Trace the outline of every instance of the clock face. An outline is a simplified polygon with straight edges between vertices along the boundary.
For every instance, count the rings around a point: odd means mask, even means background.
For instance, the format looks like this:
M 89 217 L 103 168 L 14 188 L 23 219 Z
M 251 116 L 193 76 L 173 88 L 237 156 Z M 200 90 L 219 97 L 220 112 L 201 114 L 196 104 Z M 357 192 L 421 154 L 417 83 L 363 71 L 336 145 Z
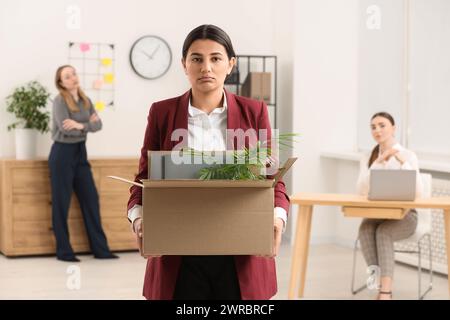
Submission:
M 170 67 L 172 60 L 172 55 L 171 50 L 166 41 L 159 37 L 155 36 L 144 36 L 137 40 L 133 45 L 130 52 L 130 62 L 133 69 L 138 75 L 146 79 L 155 79 L 164 75 Z

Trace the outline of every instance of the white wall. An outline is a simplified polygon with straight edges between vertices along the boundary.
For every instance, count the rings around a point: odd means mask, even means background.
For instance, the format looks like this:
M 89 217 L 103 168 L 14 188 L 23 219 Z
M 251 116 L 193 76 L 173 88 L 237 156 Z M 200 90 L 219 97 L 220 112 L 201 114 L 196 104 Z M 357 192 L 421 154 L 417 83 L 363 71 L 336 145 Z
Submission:
M 279 1 L 275 0 L 272 4 L 272 11 L 276 22 L 274 32 L 275 54 L 279 57 L 278 64 L 278 106 L 278 116 L 277 121 L 280 132 L 294 132 L 293 125 L 293 72 L 294 44 L 294 32 L 293 32 L 295 16 L 294 15 L 294 4 L 296 0 L 283 0 Z M 293 182 L 292 183 L 293 170 L 290 170 L 283 179 L 286 185 L 287 192 L 290 195 L 294 193 Z M 292 229 L 287 227 L 284 238 L 292 238 Z M 282 157 L 285 158 L 293 155 L 293 150 L 283 151 Z M 289 224 L 293 221 L 289 218 Z M 292 209 L 296 209 L 291 207 L 291 215 Z
M 6 60 L 3 58 L 6 56 L 4 50 L 0 50 L 0 100 L 4 98 L 3 92 L 3 88 L 6 82 Z M 5 106 L 2 100 L 0 103 L 0 157 L 2 154 L 2 150 L 6 149 L 4 146 L 6 139 L 2 137 L 4 137 L 4 133 L 6 130 L 6 125 L 3 120 L 5 111 Z M 5 16 L 6 12 L 0 4 L 0 41 L 5 40 L 6 26 L 5 28 L 6 20 Z M 2 44 L 3 49 L 4 44 Z
M 293 130 L 301 134 L 301 142 L 295 152 L 300 158 L 293 175 L 293 189 L 297 192 L 337 192 L 342 179 L 348 179 L 343 172 L 337 172 L 336 162 L 320 159 L 320 152 L 327 149 L 342 150 L 352 150 L 356 148 L 357 76 L 357 0 L 319 0 L 315 1 L 301 0 L 295 2 L 294 53 L 294 97 Z M 319 207 L 314 210 L 310 240 L 314 243 L 338 241 L 340 218 L 336 208 Z M 349 179 L 355 179 L 352 175 Z
M 105 110 L 101 115 L 104 125 L 103 130 L 88 137 L 88 152 L 90 157 L 127 156 L 138 156 L 143 137 L 148 109 L 152 102 L 181 94 L 190 87 L 181 68 L 181 49 L 184 39 L 189 31 L 200 24 L 211 23 L 222 27 L 232 38 L 237 54 L 279 55 L 280 70 L 279 75 L 280 105 L 290 111 L 292 103 L 292 58 L 291 41 L 284 41 L 291 33 L 288 29 L 292 24 L 292 0 L 234 0 L 215 2 L 208 0 L 179 1 L 173 0 L 159 1 L 131 0 L 127 1 L 85 0 L 56 1 L 52 0 L 2 0 L 0 4 L 2 25 L 6 30 L 1 35 L 1 76 L 7 72 L 5 79 L 0 79 L 0 157 L 15 157 L 14 132 L 6 132 L 6 126 L 14 119 L 5 110 L 4 98 L 17 86 L 34 79 L 38 80 L 56 94 L 53 82 L 54 73 L 58 65 L 67 63 L 68 50 L 66 45 L 70 41 L 103 42 L 116 44 L 116 75 L 115 110 Z M 129 64 L 129 50 L 136 39 L 145 34 L 156 34 L 166 39 L 172 48 L 174 64 L 163 78 L 151 81 L 142 79 L 134 74 Z M 69 5 L 78 5 L 81 9 L 81 30 L 72 30 L 66 28 L 67 15 L 66 10 Z M 38 147 L 39 157 L 47 157 L 51 144 L 50 134 L 39 136 Z M 282 128 L 289 117 L 282 117 L 278 124 Z
M 358 4 L 358 54 L 358 104 L 359 108 L 357 121 L 358 125 L 358 148 L 367 149 L 374 147 L 374 142 L 368 127 L 370 118 L 375 112 L 386 111 L 393 115 L 396 120 L 397 131 L 396 136 L 401 142 L 403 138 L 403 132 L 405 115 L 404 74 L 404 65 L 405 61 L 404 52 L 404 36 L 405 28 L 404 9 L 405 0 L 360 0 Z M 380 22 L 379 29 L 373 29 L 368 21 L 372 21 L 373 13 L 366 8 L 377 6 L 380 11 Z
M 67 62 L 67 41 L 111 42 L 116 44 L 116 108 L 101 113 L 105 129 L 88 137 L 88 150 L 90 157 L 137 156 L 142 142 L 148 109 L 152 102 L 180 94 L 189 87 L 179 63 L 182 43 L 189 30 L 202 23 L 215 23 L 231 34 L 237 54 L 275 54 L 279 57 L 278 82 L 278 124 L 283 132 L 298 132 L 302 135 L 293 153 L 300 158 L 293 171 L 286 179 L 289 195 L 298 191 L 319 192 L 352 192 L 357 171 L 352 164 L 320 159 L 320 151 L 328 149 L 352 150 L 356 148 L 357 80 L 357 0 L 253 0 L 220 2 L 220 7 L 207 0 L 198 0 L 187 2 L 168 0 L 163 2 L 136 0 L 126 2 L 98 0 L 59 1 L 45 0 L 33 1 L 8 0 L 0 2 L 2 14 L 2 26 L 6 26 L 6 33 L 0 33 L 2 46 L 0 67 L 7 70 L 7 77 L 0 78 L 0 157 L 14 157 L 14 134 L 6 132 L 6 125 L 13 120 L 4 110 L 4 98 L 16 86 L 33 79 L 39 80 L 56 94 L 53 84 L 53 78 L 56 67 Z M 168 40 L 174 55 L 174 61 L 169 73 L 159 80 L 149 81 L 141 79 L 132 72 L 128 59 L 129 50 L 134 40 L 145 34 L 157 34 Z M 345 242 L 352 237 L 358 221 L 342 218 L 336 208 L 317 208 L 313 217 L 312 242 Z M 69 30 L 65 27 L 67 15 L 65 10 L 69 4 L 77 4 L 82 10 L 81 30 Z M 48 134 L 39 138 L 39 157 L 46 157 L 52 143 Z M 294 227 L 296 219 L 290 219 L 290 226 Z
M 448 121 L 450 114 L 450 63 L 449 59 L 450 53 L 450 1 L 445 0 L 411 1 L 411 31 L 410 53 L 411 103 L 410 116 L 411 126 L 408 147 L 417 152 L 436 154 L 446 156 L 448 162 L 450 158 L 450 128 Z M 433 135 L 433 139 L 428 138 Z

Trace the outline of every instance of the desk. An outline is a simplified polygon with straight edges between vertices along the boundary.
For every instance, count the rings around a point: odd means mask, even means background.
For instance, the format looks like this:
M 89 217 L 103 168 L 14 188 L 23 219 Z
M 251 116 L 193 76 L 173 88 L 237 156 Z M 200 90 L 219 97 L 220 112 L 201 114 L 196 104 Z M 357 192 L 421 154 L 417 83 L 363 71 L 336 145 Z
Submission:
M 405 212 L 412 208 L 443 209 L 446 238 L 447 258 L 448 271 L 450 276 L 450 197 L 441 197 L 421 198 L 414 201 L 369 201 L 366 197 L 353 194 L 330 194 L 308 193 L 299 193 L 290 197 L 291 203 L 299 206 L 294 246 L 292 255 L 291 274 L 288 297 L 290 299 L 296 298 L 296 285 L 299 284 L 298 293 L 298 297 L 303 297 L 304 291 L 306 273 L 312 216 L 314 205 L 337 206 L 341 206 L 346 216 L 397 219 L 401 219 Z M 450 280 L 448 286 L 450 294 Z

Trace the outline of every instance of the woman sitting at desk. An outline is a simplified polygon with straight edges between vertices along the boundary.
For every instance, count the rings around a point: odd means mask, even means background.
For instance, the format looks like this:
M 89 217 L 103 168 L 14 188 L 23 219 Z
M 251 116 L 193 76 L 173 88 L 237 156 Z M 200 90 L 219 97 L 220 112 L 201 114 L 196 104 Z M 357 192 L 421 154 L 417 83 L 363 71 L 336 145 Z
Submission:
M 415 232 L 417 224 L 417 210 L 411 209 L 402 220 L 370 219 L 364 219 L 361 224 L 359 230 L 359 238 L 363 255 L 368 266 L 377 266 L 380 268 L 381 280 L 381 286 L 377 299 L 384 300 L 392 299 L 392 283 L 394 264 L 394 242 L 403 239 L 407 238 Z M 374 139 L 377 143 L 371 154 L 369 159 L 363 158 L 360 165 L 360 173 L 357 185 L 359 194 L 367 195 L 369 190 L 370 169 L 394 169 L 417 170 L 416 196 L 420 197 L 422 190 L 422 185 L 419 172 L 417 157 L 414 152 L 406 149 L 396 142 L 394 135 L 395 133 L 395 122 L 392 116 L 385 112 L 379 112 L 372 116 L 371 121 L 371 132 Z

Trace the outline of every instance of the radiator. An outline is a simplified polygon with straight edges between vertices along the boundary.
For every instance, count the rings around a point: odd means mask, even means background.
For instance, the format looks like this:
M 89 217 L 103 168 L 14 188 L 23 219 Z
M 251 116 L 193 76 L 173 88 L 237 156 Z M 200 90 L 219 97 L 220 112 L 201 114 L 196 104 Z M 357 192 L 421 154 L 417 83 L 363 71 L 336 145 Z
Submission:
M 448 274 L 445 234 L 443 211 L 441 210 L 432 210 L 432 225 L 431 240 L 432 260 L 433 270 L 439 273 Z M 432 179 L 432 196 L 436 197 L 445 196 L 450 196 L 450 180 Z M 397 261 L 416 266 L 418 265 L 418 259 L 417 254 L 401 253 L 396 253 L 395 258 Z M 422 255 L 422 267 L 426 270 L 429 266 L 429 251 L 428 240 L 424 239 L 421 243 Z M 395 244 L 395 248 L 401 250 L 417 250 L 417 243 L 403 243 L 399 244 Z

